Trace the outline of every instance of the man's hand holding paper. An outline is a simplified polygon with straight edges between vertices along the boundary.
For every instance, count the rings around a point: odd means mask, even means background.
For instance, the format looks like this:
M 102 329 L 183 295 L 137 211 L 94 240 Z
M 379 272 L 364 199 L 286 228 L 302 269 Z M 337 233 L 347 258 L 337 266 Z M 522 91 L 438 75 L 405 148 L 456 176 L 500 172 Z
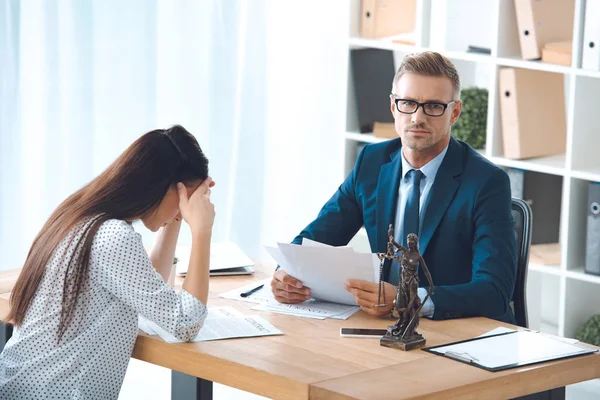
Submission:
M 396 287 L 387 282 L 384 282 L 386 299 L 381 298 L 381 303 L 385 303 L 386 307 L 377 307 L 378 302 L 379 288 L 378 283 L 361 280 L 350 279 L 346 281 L 345 286 L 346 290 L 353 294 L 357 303 L 363 311 L 371 315 L 378 316 L 382 316 L 387 314 L 391 311 L 396 293 Z
M 275 298 L 279 303 L 294 304 L 301 303 L 310 299 L 311 297 L 311 292 L 309 288 L 305 287 L 301 281 L 287 274 L 283 269 L 279 269 L 273 274 L 273 278 L 271 282 L 272 291 Z
M 311 295 L 316 299 L 343 304 L 357 304 L 354 295 L 345 289 L 345 282 L 350 279 L 368 282 L 378 282 L 379 260 L 376 255 L 367 253 L 357 253 L 350 247 L 335 247 L 304 240 L 302 245 L 278 243 L 278 247 L 265 247 L 272 257 L 277 261 L 281 268 L 275 272 L 272 282 L 272 288 L 275 298 L 282 303 L 297 303 L 307 300 Z

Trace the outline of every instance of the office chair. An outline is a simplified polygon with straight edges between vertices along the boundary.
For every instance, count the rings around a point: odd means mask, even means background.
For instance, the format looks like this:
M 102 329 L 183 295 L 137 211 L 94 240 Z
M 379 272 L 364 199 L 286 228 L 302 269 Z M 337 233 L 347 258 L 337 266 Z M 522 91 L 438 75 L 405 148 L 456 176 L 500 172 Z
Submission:
M 517 325 L 528 328 L 528 320 L 526 299 L 525 295 L 529 257 L 531 243 L 532 223 L 532 214 L 530 206 L 522 199 L 513 197 L 511 203 L 511 209 L 513 217 L 515 221 L 515 232 L 517 252 L 517 272 L 516 281 L 511 303 L 515 316 Z

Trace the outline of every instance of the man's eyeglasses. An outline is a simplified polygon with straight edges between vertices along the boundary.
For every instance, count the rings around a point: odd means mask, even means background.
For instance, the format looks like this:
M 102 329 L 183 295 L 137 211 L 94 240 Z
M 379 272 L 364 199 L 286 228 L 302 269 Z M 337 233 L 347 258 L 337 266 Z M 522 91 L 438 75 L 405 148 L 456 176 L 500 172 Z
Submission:
M 413 100 L 404 99 L 398 98 L 393 94 L 390 95 L 394 98 L 397 110 L 401 113 L 408 114 L 413 114 L 421 107 L 426 115 L 436 117 L 443 115 L 447 107 L 457 102 L 456 101 L 452 101 L 448 103 L 430 102 L 420 103 Z

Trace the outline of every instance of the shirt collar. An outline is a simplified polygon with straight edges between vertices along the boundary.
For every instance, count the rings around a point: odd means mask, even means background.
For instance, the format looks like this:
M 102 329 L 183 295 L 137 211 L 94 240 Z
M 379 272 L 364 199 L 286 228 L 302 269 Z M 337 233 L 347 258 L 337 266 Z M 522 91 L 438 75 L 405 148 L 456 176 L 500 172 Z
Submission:
M 446 154 L 448 149 L 448 144 L 436 157 L 419 169 L 422 172 L 426 179 L 434 180 L 437 173 Z M 406 175 L 410 170 L 414 169 L 408 162 L 405 158 L 403 152 L 403 148 L 401 149 L 402 171 L 402 179 L 404 179 Z

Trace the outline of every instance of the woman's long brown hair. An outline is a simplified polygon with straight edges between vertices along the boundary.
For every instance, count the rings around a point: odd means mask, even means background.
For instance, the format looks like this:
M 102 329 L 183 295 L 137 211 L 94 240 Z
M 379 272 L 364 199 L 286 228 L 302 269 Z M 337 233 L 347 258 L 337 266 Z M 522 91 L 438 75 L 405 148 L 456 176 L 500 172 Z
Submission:
M 195 138 L 182 127 L 177 125 L 167 130 L 155 130 L 147 133 L 138 139 L 102 173 L 88 184 L 67 198 L 51 215 L 35 239 L 30 249 L 23 268 L 10 297 L 11 310 L 5 321 L 17 326 L 21 325 L 45 274 L 46 266 L 60 242 L 77 226 L 82 226 L 82 234 L 75 244 L 63 278 L 64 282 L 60 320 L 57 333 L 59 342 L 72 319 L 79 294 L 88 275 L 90 255 L 94 236 L 102 224 L 109 219 L 132 221 L 155 211 L 170 187 L 178 182 L 189 183 L 206 179 L 208 175 L 208 161 Z

